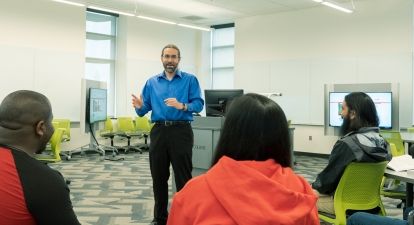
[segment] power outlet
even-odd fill
[[[312,141],[312,136],[309,136],[309,141]]]

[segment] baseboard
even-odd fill
[[[317,157],[320,158],[327,158],[325,159],[329,158],[330,155],[328,154],[316,153],[306,152],[294,151],[294,155],[301,156]]]

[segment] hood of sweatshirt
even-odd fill
[[[388,144],[384,138],[380,136],[378,127],[365,127],[358,130],[359,131],[352,132],[344,136],[341,140],[346,143],[353,152],[357,161],[371,162],[390,161],[392,157],[390,149]]]
[[[304,217],[315,211],[317,197],[316,197],[307,181],[303,178],[297,175],[289,168],[285,168],[271,160],[263,161],[236,161],[227,157],[222,157],[216,165],[206,173],[206,179],[207,183],[213,194],[229,215],[238,225],[252,225],[256,224],[267,225],[282,224],[287,225],[300,224]]]

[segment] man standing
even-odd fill
[[[73,210],[69,195],[69,190],[61,174],[33,158],[36,153],[42,152],[45,148],[54,131],[51,121],[53,117],[50,103],[44,95],[33,91],[22,90],[11,93],[3,100],[0,107],[0,224],[15,225],[32,225],[36,224],[49,225],[80,225]]]
[[[150,149],[149,153],[150,167],[153,183],[154,201],[155,199],[153,225],[165,225],[167,221],[168,215],[167,209],[168,205],[168,180],[170,175],[169,168],[171,162],[174,172],[177,191],[181,190],[187,181],[191,178],[192,162],[193,133],[190,123],[193,119],[192,112],[198,113],[203,109],[204,102],[201,96],[201,90],[197,79],[194,75],[178,70],[178,65],[180,61],[180,51],[177,46],[170,44],[162,49],[161,59],[165,71],[150,78],[146,83],[143,89],[141,96],[132,95],[132,104],[139,116],[144,116],[147,112],[152,110],[151,119],[155,124],[150,133]]]
[[[317,204],[319,211],[334,214],[334,209],[333,196],[344,171],[347,166],[352,162],[374,162],[389,161],[391,157],[388,144],[379,134],[379,121],[375,105],[371,98],[366,94],[362,92],[354,92],[345,96],[342,106],[342,110],[341,114],[343,121],[341,131],[344,136],[336,142],[330,155],[328,164],[323,171],[319,173],[315,181],[311,186],[319,193],[319,198]]]

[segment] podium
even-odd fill
[[[208,170],[211,166],[212,159],[214,155],[214,151],[217,144],[224,121],[224,117],[194,117],[194,121],[192,123],[192,127],[194,135],[194,140],[192,160],[193,164],[193,176],[196,176]]]

